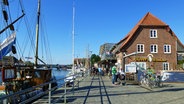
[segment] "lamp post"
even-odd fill
[[[89,56],[88,54],[89,58],[89,63],[88,66],[89,64],[88,71],[88,76],[90,74],[91,68],[91,59],[92,51],[89,51]]]

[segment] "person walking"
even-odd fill
[[[121,80],[124,80],[125,78],[125,74],[122,68],[121,68],[117,71],[121,74],[119,74]]]
[[[112,83],[114,86],[115,83],[117,70],[117,63],[115,63],[115,64],[112,68]]]
[[[102,70],[100,66],[98,69],[99,75],[102,75]]]

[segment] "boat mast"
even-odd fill
[[[74,38],[75,34],[74,29],[75,15],[75,5],[74,4],[75,2],[73,0],[73,12],[72,25],[72,61],[73,65],[72,68],[72,72],[75,73],[75,66],[74,62],[75,54],[75,45],[74,47],[75,43],[75,36]]]
[[[37,68],[38,62],[38,47],[39,33],[39,29],[40,15],[40,0],[38,0],[38,4],[37,17],[36,31],[36,47],[35,60],[35,65]]]

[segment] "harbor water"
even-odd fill
[[[57,79],[55,80],[59,80],[57,82],[58,86],[60,86],[64,83],[64,79],[68,74],[71,70],[67,70],[59,69],[59,70],[55,68],[53,68],[52,73],[52,75]],[[61,80],[60,81],[60,79],[61,79]]]

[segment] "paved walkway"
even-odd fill
[[[164,87],[160,88],[153,88],[152,91],[149,90],[138,85],[133,85],[129,84],[125,86],[119,85],[112,85],[111,80],[106,76],[95,76],[90,77],[88,76],[79,84],[79,88],[76,87],[74,93],[71,92],[67,94],[67,104],[183,104],[184,98],[184,84],[182,83],[170,83],[164,84]],[[63,91],[61,91],[61,89],[57,91],[57,93],[52,95],[53,99],[58,97],[62,95]],[[63,103],[63,100],[61,100],[56,103],[60,104]]]

